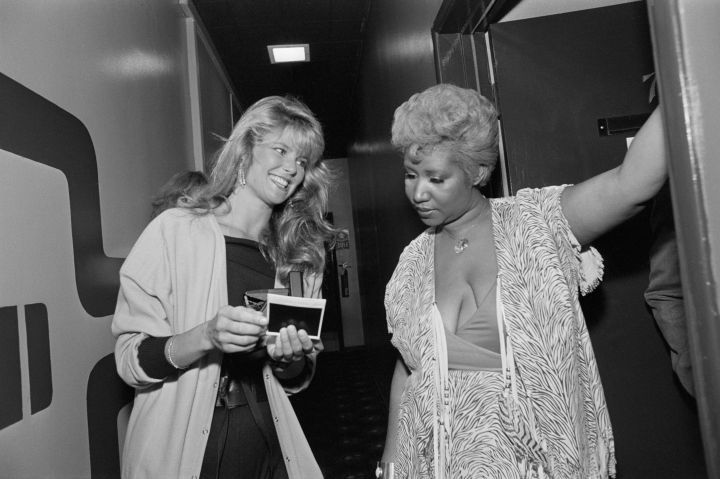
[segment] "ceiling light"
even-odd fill
[[[306,62],[310,61],[309,46],[308,44],[294,44],[292,45],[269,45],[267,46],[271,63],[300,62]]]

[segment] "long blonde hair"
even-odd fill
[[[216,156],[207,187],[198,195],[196,201],[183,206],[207,213],[219,207],[230,207],[227,199],[237,187],[240,171],[246,171],[252,161],[252,148],[272,131],[279,129],[291,133],[300,155],[308,160],[303,181],[289,200],[275,207],[267,227],[260,238],[261,250],[274,264],[281,282],[286,283],[289,272],[293,270],[315,273],[322,273],[325,262],[325,243],[334,244],[335,231],[325,219],[332,174],[322,159],[324,140],[321,125],[307,106],[298,100],[290,97],[271,96],[261,99],[249,107],[237,122],[230,136]]]

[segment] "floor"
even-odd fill
[[[307,390],[291,398],[294,408],[326,479],[358,479],[373,478],[375,465],[382,455],[386,431],[388,394],[395,361],[395,350],[389,346],[381,348],[355,348],[332,352],[325,352],[320,356],[315,378]]]
[[[397,352],[389,345],[383,348],[357,348],[321,353],[315,378],[307,390],[291,398],[295,409],[313,451],[326,479],[373,479],[375,466],[382,454],[386,431],[388,398],[392,373]],[[665,459],[656,459],[663,449],[656,444],[666,440],[649,435],[642,444],[629,447],[633,455],[618,456],[618,478],[629,479],[640,477],[697,479],[706,477],[700,440],[696,446],[698,453],[692,456],[700,459],[692,461],[690,454],[681,452]],[[651,459],[664,463],[665,472],[650,474],[636,474],[637,470],[659,467],[650,463]],[[646,427],[649,431],[658,426],[656,417],[653,423],[650,419],[637,421],[631,426],[636,429]],[[614,425],[616,429],[616,441],[629,441],[617,432],[623,428],[619,422]],[[674,421],[673,415],[662,417],[662,421]]]

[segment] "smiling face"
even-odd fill
[[[246,172],[246,186],[271,208],[284,202],[291,197],[299,185],[301,185],[304,179],[308,161],[298,149],[296,140],[292,130],[288,128],[274,128],[256,143],[252,150],[252,160]]]
[[[429,226],[445,225],[458,219],[471,209],[479,193],[465,173],[450,156],[449,152],[436,149],[428,153],[419,152],[413,157],[406,154],[404,161],[405,175],[405,191],[406,195],[424,223]]]

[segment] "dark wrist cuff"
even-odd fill
[[[141,367],[147,375],[155,379],[162,379],[174,373],[177,370],[168,362],[164,352],[166,343],[170,337],[148,337],[142,341],[138,347],[138,360]]]

